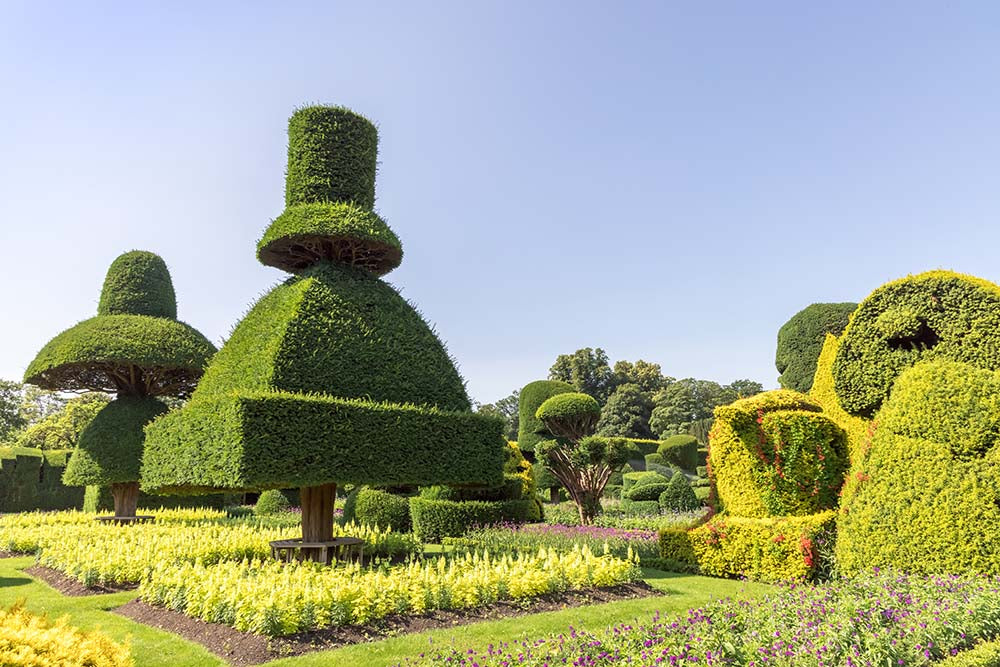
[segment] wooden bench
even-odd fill
[[[96,521],[101,522],[114,523],[122,525],[127,525],[152,521],[156,518],[150,515],[139,515],[132,517],[100,516],[95,518]]]
[[[305,560],[305,553],[318,552],[318,557],[309,559],[329,565],[335,560],[341,561],[356,560],[363,564],[363,553],[364,539],[349,537],[340,537],[327,541],[305,542],[300,538],[273,541],[269,543],[271,548],[272,555],[275,559],[290,562],[294,560]]]

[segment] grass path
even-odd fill
[[[764,593],[768,587],[760,584],[669,573],[648,569],[643,572],[646,582],[668,595],[660,597],[621,601],[493,621],[396,637],[376,642],[273,661],[266,667],[386,667],[434,646],[484,647],[489,644],[564,631],[570,626],[596,630],[614,624],[638,619],[645,622],[656,610],[665,615],[676,614],[714,599],[727,596],[754,596]],[[108,611],[136,597],[135,592],[69,598],[21,571],[35,562],[33,557],[0,559],[0,606],[8,606],[19,599],[24,599],[29,610],[55,618],[68,614],[72,625],[86,629],[98,628],[117,640],[130,640],[137,667],[222,667],[226,664],[203,648],[176,635],[140,624]]]

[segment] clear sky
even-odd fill
[[[489,402],[545,374],[557,354],[588,346],[604,347],[613,360],[642,358],[660,363],[665,373],[727,381],[744,376],[774,387],[775,332],[787,318],[810,302],[859,300],[884,281],[931,268],[951,268],[1000,282],[1000,4],[993,2],[696,3],[638,2],[121,2],[0,2],[0,273],[3,325],[0,329],[0,376],[17,380],[38,349],[60,330],[94,314],[104,273],[115,255],[136,248],[159,252],[171,267],[182,318],[219,343],[254,300],[284,275],[255,261],[255,241],[282,208],[287,118],[295,106],[316,102],[346,104],[381,127],[377,207],[404,242],[405,260],[388,278],[439,329],[476,399]]]

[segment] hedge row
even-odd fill
[[[826,566],[823,557],[825,545],[832,540],[836,517],[835,511],[829,511],[810,516],[769,518],[750,518],[717,516],[699,527],[689,530],[679,527],[663,528],[659,534],[661,558],[678,561],[709,576],[746,577],[755,580],[768,582],[815,579]]]
[[[527,522],[537,508],[536,501],[532,499],[493,502],[481,501],[454,501],[414,497],[409,500],[413,531],[419,540],[426,542],[440,542],[443,537],[459,537],[472,527],[492,525],[503,522]]]
[[[409,532],[412,527],[409,502],[408,498],[390,493],[382,490],[365,487],[359,491],[355,501],[354,518],[358,523],[378,526],[383,529],[389,527],[394,531],[402,533]]]
[[[8,513],[39,510],[58,510],[79,508],[83,505],[84,492],[82,488],[66,486],[62,482],[62,475],[71,450],[43,450],[16,448],[0,448],[0,512]]]

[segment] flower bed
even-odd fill
[[[577,546],[587,545],[594,553],[606,552],[620,558],[631,558],[632,554],[642,560],[654,559],[659,557],[658,535],[655,531],[641,530],[628,530],[619,528],[598,526],[574,526],[551,524],[525,524],[521,525],[503,525],[472,530],[461,538],[445,538],[443,543],[451,545],[487,549],[493,552],[512,551],[536,551],[539,547],[567,551]]]
[[[649,625],[619,625],[598,634],[575,631],[517,643],[492,645],[484,651],[459,647],[436,650],[403,663],[409,667],[462,666],[496,667],[513,664],[534,667],[561,664],[585,665],[608,664],[716,665],[809,667],[916,666],[929,665],[974,646],[978,641],[995,639],[1000,633],[1000,580],[972,576],[937,578],[909,577],[891,573],[875,573],[819,586],[786,586],[777,593],[755,601],[724,600],[689,612],[686,617],[672,619],[653,618]]]
[[[16,605],[8,610],[0,609],[0,665],[12,667],[129,667],[134,664],[127,647],[116,643],[98,632],[84,632],[67,625],[65,619],[52,624],[44,618],[29,613],[22,607]]]

